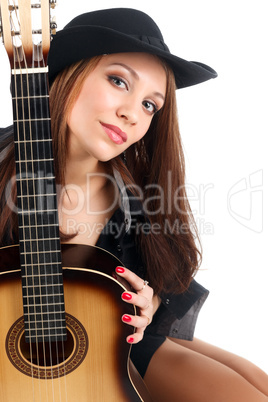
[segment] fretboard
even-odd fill
[[[55,183],[50,122],[49,103],[47,83],[47,72],[31,71],[24,70],[18,74],[13,72],[11,81],[12,88],[16,171],[17,193],[17,206],[19,229],[20,259],[22,278],[25,336],[27,342],[37,342],[58,341],[66,338],[66,333],[60,241],[58,221],[56,187]]]

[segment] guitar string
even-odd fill
[[[44,361],[43,361],[46,384],[47,396],[48,394],[48,386],[49,384],[47,380],[47,364],[46,345],[44,332],[44,328],[43,311],[41,311],[40,317],[41,317],[42,335],[43,357]],[[35,77],[39,77],[39,73],[33,73],[33,83],[32,81],[33,89],[33,103],[35,111],[35,117],[34,121],[36,132],[36,134],[38,130],[37,117],[37,113],[36,96]],[[35,230],[36,234],[36,238],[39,239],[40,234],[38,233],[42,232],[42,237],[43,250],[46,251],[45,242],[45,237],[44,230],[43,221],[40,214],[40,221],[41,227],[38,226],[38,220],[36,220],[36,225]],[[40,286],[39,287],[40,300],[41,308],[43,308],[43,296],[47,301],[47,310],[48,308],[48,293],[46,288],[45,295],[43,295],[43,287],[41,286],[42,282],[41,280],[40,265],[38,268],[39,282]],[[42,145],[42,141],[36,143],[37,162],[38,170],[37,168],[38,176],[41,175],[41,169],[39,164],[40,156],[39,150]],[[41,180],[38,184],[39,189],[40,199],[39,203],[41,203],[41,193],[44,198],[45,194],[44,188],[40,189]],[[47,261],[47,252],[44,255],[44,272],[48,271],[46,266],[50,264]],[[41,129],[38,133],[38,140],[41,140],[43,137],[43,124],[41,124]],[[33,58],[32,65],[34,68],[35,58],[35,47],[33,44]],[[47,176],[44,168],[43,174],[44,180],[41,181],[45,185],[46,181],[45,179]],[[48,339],[51,336],[49,323],[47,323],[48,335]],[[42,107],[40,107],[40,118],[42,122],[43,120]],[[53,377],[51,374],[53,400],[54,400],[53,383]],[[38,67],[40,67],[38,54],[38,50],[36,48],[38,63]],[[50,362],[52,361],[51,354],[51,348],[50,351]],[[43,210],[43,207],[39,204],[40,209]],[[39,85],[40,90],[42,85]],[[42,103],[40,97],[40,101],[42,105]],[[48,310],[47,315],[48,317]]]
[[[52,239],[58,239],[58,240],[54,241],[59,248],[59,242],[58,222],[56,210],[53,216],[53,221],[49,222],[54,224],[48,227],[49,238],[50,246],[50,251],[54,248],[52,243]],[[56,267],[57,279],[53,281],[54,289],[58,289],[57,294],[58,292],[57,298],[60,302],[62,298],[62,280],[60,274],[62,274],[60,262],[54,266],[52,259],[51,258],[51,272],[53,272],[53,267]],[[59,349],[60,341],[55,341],[56,364],[57,368],[58,378],[60,378],[60,362]],[[64,372],[65,374],[65,362],[64,343],[63,334],[61,337],[61,344]],[[49,106],[48,101],[41,105],[44,106],[44,114],[42,108],[42,113],[46,116],[50,116]],[[50,192],[56,195],[53,196],[53,200],[56,204],[51,207],[57,209],[56,185],[54,182],[54,189]],[[54,308],[54,325],[57,326],[57,321],[59,326],[62,320],[57,320],[56,313],[56,308]],[[53,157],[52,142],[48,157],[52,158]],[[59,388],[60,400],[62,393],[60,383],[61,385],[61,381],[58,381]],[[55,292],[52,292],[53,296],[53,303],[55,307],[56,305]],[[39,84],[41,87],[41,81],[43,77],[39,73]],[[53,375],[53,368],[51,371],[51,375]],[[66,390],[65,386],[65,395],[67,395]],[[51,128],[49,127],[51,136]],[[59,332],[62,330],[59,327]],[[64,376],[64,377],[66,381],[66,376]],[[48,120],[48,125],[50,122]],[[45,64],[44,59],[43,62]],[[62,315],[58,313],[58,315]],[[52,363],[52,356],[51,361]],[[57,332],[57,330],[54,331]]]
[[[33,252],[32,241],[32,217],[29,192],[29,188],[28,167],[27,162],[25,162],[25,168],[27,180],[27,189],[26,193],[28,194],[27,202],[28,206],[29,232],[30,241],[29,246],[31,259],[32,289],[33,306],[35,325],[35,346],[37,365],[37,369],[39,381],[39,394],[41,399],[40,364],[40,360],[38,346],[38,342],[37,327],[36,323],[37,319],[37,314],[35,298],[36,297],[35,290],[34,263],[35,265],[34,255],[36,256],[38,269],[40,267],[39,248],[38,241],[36,244],[36,253]],[[24,96],[24,90],[26,91],[28,106],[28,114],[29,112],[28,120],[30,144],[30,148],[32,173],[32,187],[33,193],[34,215],[35,222],[37,220],[36,209],[36,197],[35,190],[34,169],[33,156],[32,139],[31,112],[29,96],[29,87],[28,64],[23,46],[23,42],[21,40],[22,60],[24,63],[26,75],[26,88],[24,89],[23,82],[23,75],[20,57],[18,57],[18,62],[20,70],[21,102],[23,103],[26,96]],[[24,148],[25,160],[27,160],[26,133],[27,130],[26,123],[24,106],[23,104],[22,111],[23,134],[24,142]],[[31,321],[28,306],[29,336],[29,343],[32,349]],[[27,259],[28,251],[25,243],[25,273],[28,280],[28,266]],[[30,306],[29,292],[27,290],[27,297],[28,305]],[[21,203],[23,217],[24,215],[24,211],[23,200]],[[15,8],[18,24],[19,22],[19,28],[21,28],[19,19]],[[29,285],[29,283],[27,279],[27,289]],[[15,81],[17,78],[15,74]],[[19,114],[17,117],[19,121]],[[33,358],[32,360],[32,366],[33,364]],[[19,143],[18,147],[20,147]]]
[[[53,242],[57,244],[56,248],[60,247],[58,227],[59,223],[57,217],[57,211],[52,215],[53,219],[53,225],[48,227],[48,233],[50,246],[50,250],[54,249],[52,242],[52,239],[59,239]],[[61,300],[63,295],[62,294],[63,285],[62,280],[61,261],[56,266],[57,280],[53,282],[54,288],[58,289],[57,299]],[[61,337],[61,345],[63,362],[64,372],[65,396],[67,402],[67,391],[65,363],[64,343],[63,334]],[[58,378],[60,378],[60,366],[59,349],[58,347],[59,343],[56,339],[55,343],[56,363],[58,374]],[[41,119],[44,115],[46,116],[50,116],[49,105],[48,101],[42,104],[41,114],[42,112]],[[54,190],[50,192],[56,195],[53,196],[53,200],[56,204],[51,207],[57,210],[56,185],[54,182]],[[62,395],[61,386],[62,381],[60,380],[58,381],[60,401],[62,399]],[[54,327],[57,327],[57,322],[59,322],[56,317],[56,309],[54,306]],[[40,74],[38,74],[39,83],[39,87],[42,87],[41,82],[44,77]],[[49,148],[49,156],[52,160],[53,155],[52,146],[51,142],[51,148]],[[50,258],[51,264],[50,268],[50,272],[53,272],[53,267],[56,267],[53,263],[52,258]],[[52,292],[53,298],[53,303],[56,307],[55,293],[56,292]],[[50,346],[51,366],[52,366],[52,361],[51,344]],[[53,366],[51,368],[51,376],[53,379]],[[45,62],[42,58],[42,68],[45,64]],[[55,334],[62,329],[55,329]],[[38,66],[40,66],[39,57],[38,59]],[[50,120],[48,120],[48,125],[50,125]],[[63,314],[59,313],[57,314],[61,316]],[[50,133],[51,135],[51,130],[49,126]],[[44,111],[42,110],[44,105]],[[46,169],[46,163],[45,165],[45,171]],[[44,131],[43,134],[43,139],[44,137]],[[47,176],[47,173],[44,175]],[[58,335],[55,336],[58,338]],[[42,54],[43,57],[43,51]]]
[[[52,252],[50,251],[54,249],[52,242],[52,238],[56,239],[56,232],[54,229],[54,233],[50,233],[52,229],[50,225],[47,228],[48,240],[50,247],[49,246],[50,253],[49,255],[50,261],[46,266],[50,265],[50,272],[53,273],[53,263]],[[49,338],[48,346],[49,344],[50,364],[47,366],[50,367],[51,373],[52,387],[54,391],[53,384],[54,375],[53,370],[53,357],[51,341],[51,337],[50,326],[48,326]],[[42,151],[42,155],[45,155],[50,158],[52,157],[51,150],[49,147],[49,152],[44,149],[45,134],[44,128],[43,124],[41,129],[43,142],[40,143],[41,147],[38,147],[38,153],[39,155],[39,150],[43,145]],[[40,117],[42,121],[45,115],[46,117],[50,116],[48,106],[48,102],[41,102],[40,113]],[[38,73],[37,76],[39,84],[39,88],[45,89],[46,86],[44,80],[44,76],[40,73]],[[54,318],[54,330],[56,333],[56,323],[55,300],[54,291],[52,290],[54,310],[53,312]],[[35,50],[37,51],[38,67],[44,67],[45,63],[43,58],[41,65],[40,62],[38,48]],[[48,312],[49,310],[48,294],[49,294],[47,281],[46,280],[47,310]],[[57,364],[59,364],[57,341],[55,341],[56,352],[56,356]],[[44,177],[48,178],[48,175],[46,163],[44,165]],[[47,223],[55,223],[53,218],[53,222],[50,217],[50,222]],[[44,195],[48,192],[45,188]],[[61,401],[61,393],[59,388],[60,399]],[[48,210],[48,199],[46,205]],[[40,93],[40,97],[41,96],[46,94]],[[46,123],[49,125],[49,119]],[[54,194],[54,190],[50,193]],[[59,366],[58,368],[58,376],[59,374]],[[49,127],[45,127],[48,129],[49,131]],[[56,339],[57,337],[55,332]],[[55,284],[52,280],[53,284]],[[43,57],[43,51],[42,54]]]
[[[57,287],[59,295],[58,297],[60,301],[64,301],[63,280],[62,264],[60,258],[60,263],[56,265],[58,275],[56,276],[57,280]],[[64,336],[62,333],[61,338],[62,365],[63,371],[63,379],[65,390],[65,399],[67,402],[67,383],[66,374],[65,353]],[[58,238],[58,245],[60,248],[59,227],[59,221],[57,211],[57,212],[53,215],[54,220],[53,221],[54,225],[48,228],[50,237]],[[58,370],[58,378],[62,378],[60,375],[60,368],[59,351],[58,347],[60,343],[56,342],[56,355]],[[59,321],[60,326],[62,327],[62,315],[63,313],[65,318],[65,308],[63,309],[61,304],[60,309],[64,311],[57,315],[61,317]],[[45,104],[46,109],[45,114],[46,116],[50,116],[49,104],[47,101]],[[61,389],[61,385],[62,381],[58,381],[59,387],[60,399],[62,395]],[[54,185],[54,189],[53,194],[54,192],[57,194],[56,179],[55,180]],[[56,204],[55,209],[57,210],[57,199],[57,195],[56,195],[54,199]],[[54,313],[54,322],[57,322],[56,315],[56,310]],[[52,142],[51,144],[51,158],[53,156]],[[66,318],[63,323],[66,325]],[[63,329],[60,329],[60,332],[63,332]],[[62,306],[65,307],[65,302]],[[54,264],[51,268],[52,271]],[[52,133],[50,129],[51,137]],[[54,303],[55,305],[55,298]]]
[[[54,330],[56,341],[55,340],[56,358],[56,364],[58,368],[58,378],[60,378],[60,362],[59,357],[57,327],[56,310],[55,287],[57,290],[57,297],[60,301],[60,290],[62,286],[59,275],[56,275],[57,280],[53,282],[52,292],[54,309],[53,313],[54,317]],[[50,253],[49,257],[50,261],[46,266],[50,265],[50,272],[53,272],[53,263],[52,252],[50,251],[54,249],[52,242],[52,238],[57,240],[55,242],[58,250],[59,242],[59,234],[55,225],[57,223],[57,216],[55,212],[54,214],[50,215],[50,223],[54,224],[47,227],[47,231]],[[42,140],[41,145],[42,150],[41,154],[46,157],[52,160],[52,146],[46,150],[44,149],[45,141],[44,143],[45,137],[44,125],[41,126]],[[42,102],[40,97],[41,104],[40,111],[40,116],[41,120],[50,116],[48,98],[46,102]],[[50,360],[53,394],[54,396],[53,380],[54,376],[53,371],[53,356],[51,344],[51,336],[50,327],[48,324],[49,340],[49,346]],[[37,76],[39,84],[39,88],[46,89],[46,93],[40,92],[40,96],[47,95],[47,85],[44,81],[47,77],[38,72]],[[41,56],[39,59],[39,50],[38,46],[42,46],[41,42],[34,49],[36,50],[38,63],[38,67],[45,67],[43,48],[40,54]],[[64,373],[65,371],[64,343],[63,336],[61,336],[62,342],[62,350],[64,366]],[[55,183],[52,192],[53,201],[57,203],[56,196],[56,186]],[[49,312],[48,294],[49,294],[47,281],[46,280],[47,310]],[[47,165],[48,164],[44,163],[44,177],[48,178]],[[61,381],[58,381],[59,387],[59,395],[61,401]],[[50,120],[47,120],[48,131],[51,136],[50,124]],[[66,377],[64,374],[65,384],[65,391],[66,399],[67,401],[66,382]],[[56,264],[57,272],[59,274],[60,263]],[[49,209],[48,198],[44,209]],[[51,205],[51,209],[56,209],[58,205]],[[49,193],[46,188],[43,195]],[[39,148],[38,146],[38,159],[40,159]],[[54,220],[52,222],[51,215]],[[44,235],[43,227],[42,225],[42,230]],[[34,85],[35,87],[35,80]]]
[[[13,19],[12,10],[12,6],[14,8],[17,21],[19,21],[17,13],[16,5],[14,0],[12,0],[10,5],[8,1],[10,13],[9,14],[10,19],[11,31],[15,31],[15,24]],[[14,95],[15,99],[12,100],[15,102],[15,109],[17,117],[18,117],[18,95],[17,78],[15,73],[13,78],[14,86]],[[16,59],[20,60],[19,50],[14,41],[15,35],[13,38],[13,52],[14,70],[16,70]],[[32,383],[33,395],[34,393],[34,380],[33,367],[34,366],[30,365],[31,369],[31,373]],[[25,218],[24,214],[21,214],[21,218],[23,225],[23,232],[25,238]],[[33,357],[32,346],[30,342],[29,346],[30,352],[30,359],[32,363]],[[21,180],[19,181],[20,187],[20,194],[23,195],[23,181]],[[19,131],[20,131],[18,118],[16,124],[17,128],[17,136],[19,136]],[[19,143],[18,145],[18,156],[21,160],[21,151]],[[19,174],[21,178],[22,176],[21,165],[19,163]],[[26,295],[27,301],[29,297],[28,290],[28,286],[26,287]],[[27,285],[28,285],[28,279],[26,275],[25,281]],[[21,209],[23,209],[23,205],[21,205]],[[26,264],[26,256],[24,261]],[[29,312],[29,306],[28,309],[28,314]],[[27,183],[28,186],[28,180]],[[18,212],[19,214],[19,209]]]

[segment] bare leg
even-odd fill
[[[236,372],[225,365],[213,359],[167,339],[155,353],[149,365],[144,378],[146,384],[150,391],[155,402],[161,402],[165,401],[170,402],[268,402],[268,397],[258,390],[244,378]]]
[[[202,354],[215,360],[229,367],[238,373],[268,397],[268,375],[263,371],[255,365],[249,361],[243,358],[232,353],[226,351],[220,348],[207,343],[196,338],[192,341],[187,341],[171,338],[169,338],[173,341],[179,344],[192,350]]]

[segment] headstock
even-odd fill
[[[56,0],[0,0],[1,33],[3,38],[4,45],[8,55],[12,69],[42,67],[46,66],[47,55],[50,47],[51,33],[55,34],[56,25],[51,15],[51,9],[55,9]]]

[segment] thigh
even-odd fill
[[[200,340],[196,338],[192,341],[187,341],[170,338],[172,341],[177,343],[187,348],[211,358],[229,367],[238,373],[263,393],[268,396],[268,375],[258,367],[249,361],[237,355],[205,342]]]
[[[267,402],[268,398],[249,383],[241,376],[233,370],[222,364],[204,355],[189,349],[172,341],[167,339],[154,354],[151,360],[145,375],[144,380],[155,402],[164,402],[162,401],[174,402]]]

